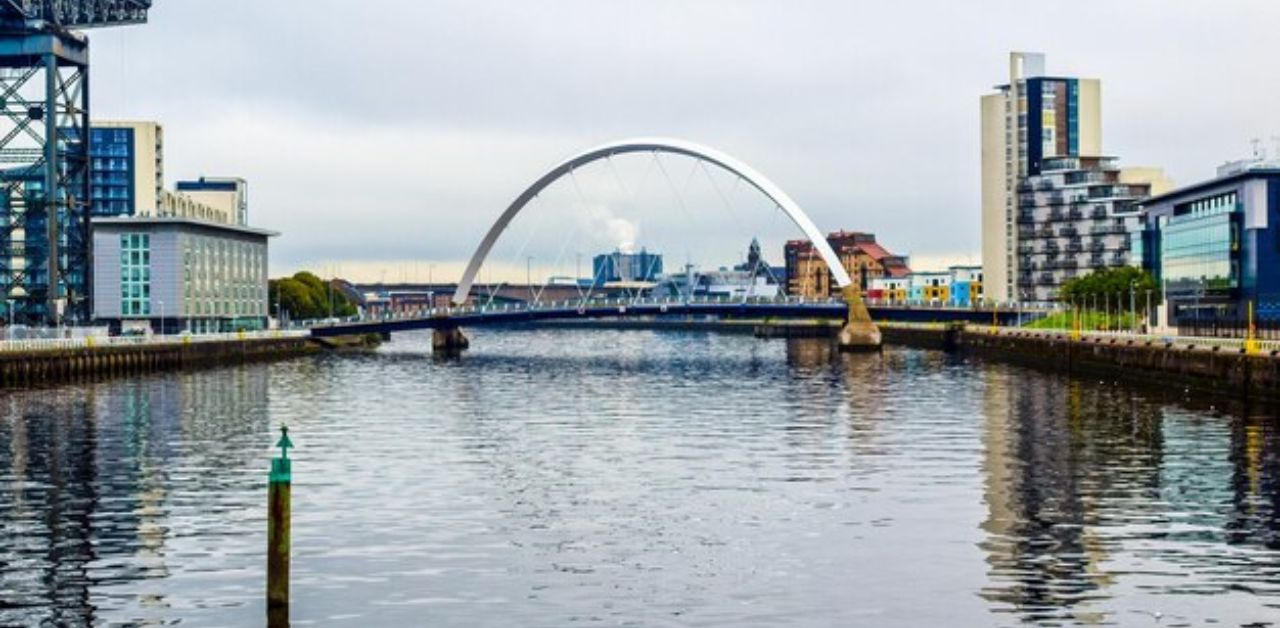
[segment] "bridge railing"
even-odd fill
[[[306,330],[264,330],[264,331],[198,334],[188,334],[141,336],[88,336],[77,338],[52,338],[9,340],[0,340],[0,353],[72,350],[113,347],[136,346],[155,346],[279,338],[301,338],[310,335]]]
[[[727,297],[690,299],[649,297],[639,298],[617,297],[599,297],[588,299],[578,299],[535,301],[521,301],[485,304],[473,304],[441,308],[421,308],[405,311],[394,311],[345,317],[293,321],[290,325],[296,328],[327,327],[346,324],[372,322],[391,322],[399,320],[415,320],[440,316],[458,316],[475,314],[609,308],[613,307],[679,305],[774,304],[838,304],[843,302],[838,299],[809,299],[797,297],[756,297],[744,299]]]

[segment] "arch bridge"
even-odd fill
[[[840,260],[819,229],[797,203],[778,186],[744,162],[715,149],[679,139],[665,138],[639,138],[612,142],[578,153],[554,166],[519,194],[491,226],[470,260],[452,298],[452,307],[429,310],[417,317],[372,320],[360,319],[314,327],[311,334],[320,337],[372,333],[386,334],[416,329],[434,329],[433,347],[443,350],[461,350],[469,344],[461,328],[571,318],[671,316],[705,316],[751,318],[793,318],[842,319],[846,322],[839,336],[842,349],[879,349],[880,333]],[[692,300],[614,299],[593,299],[590,290],[578,300],[522,305],[470,305],[471,289],[486,259],[509,225],[542,191],[561,178],[590,163],[629,153],[664,153],[690,157],[726,170],[752,186],[777,206],[809,240],[830,270],[835,284],[842,289],[842,301],[819,301],[791,299]],[[975,313],[970,310],[957,310],[950,316],[972,318]],[[932,320],[938,320],[936,310]]]

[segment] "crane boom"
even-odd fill
[[[0,0],[0,19],[9,22],[20,22],[43,21],[68,29],[82,29],[144,23],[153,0]]]

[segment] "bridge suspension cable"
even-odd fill
[[[741,161],[713,149],[682,140],[665,138],[643,138],[609,143],[578,154],[558,164],[527,188],[511,203],[490,228],[469,262],[453,298],[454,303],[460,305],[465,303],[480,269],[496,242],[511,222],[541,191],[566,174],[583,165],[622,154],[644,152],[678,154],[714,164],[740,177],[770,199],[804,233],[827,264],[837,285],[843,287],[851,285],[851,280],[820,230],[792,199],[771,181]]]

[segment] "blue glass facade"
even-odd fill
[[[136,139],[134,129],[91,127],[90,132],[90,192],[91,214],[96,217],[123,216],[134,215],[136,205],[135,173]],[[79,130],[69,128],[62,131],[69,138],[73,139],[79,136]]]
[[[1131,251],[1154,276],[1166,292],[1169,306],[1168,322],[1203,317],[1244,317],[1252,301],[1259,319],[1280,320],[1280,170],[1246,170],[1149,199],[1143,205],[1144,233],[1133,239]]]

